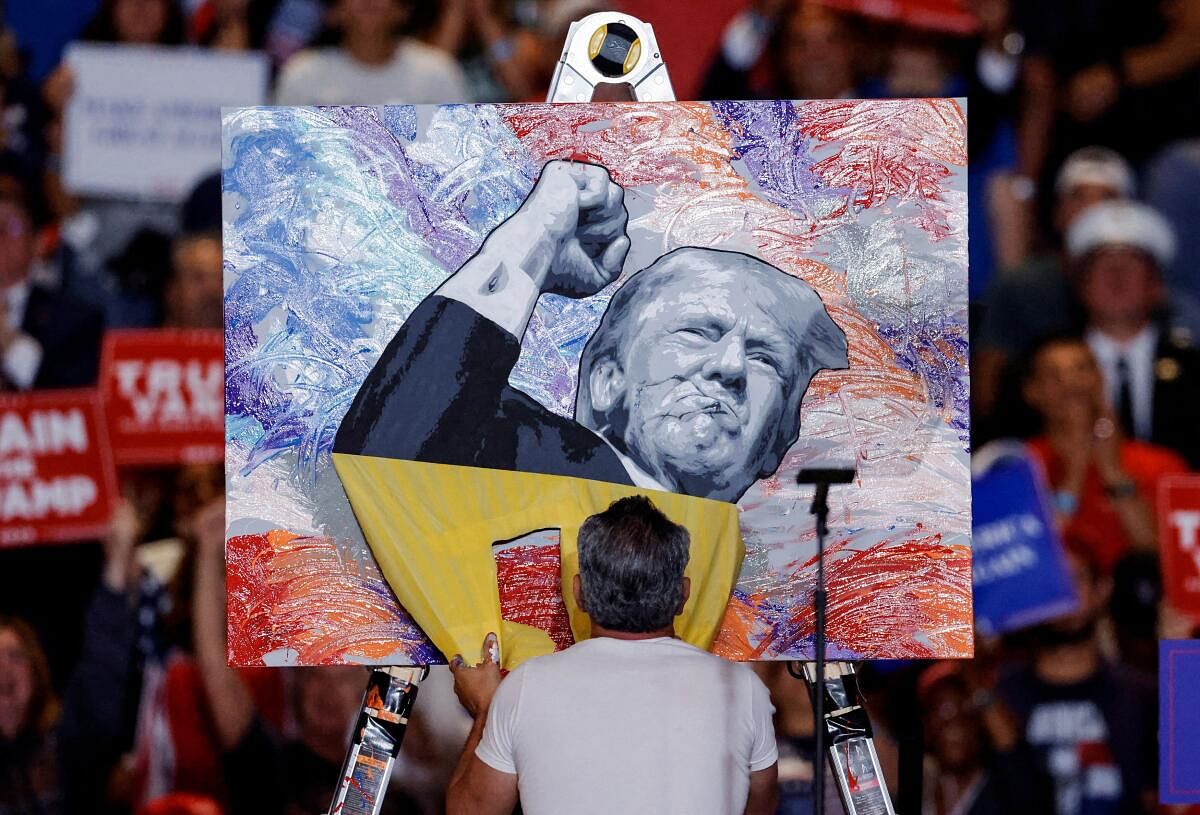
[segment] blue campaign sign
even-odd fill
[[[1160,644],[1159,676],[1160,680],[1160,802],[1167,804],[1200,803],[1200,640],[1162,640]]]
[[[1005,449],[986,470],[973,476],[973,576],[976,625],[981,634],[990,636],[1030,626],[1073,611],[1077,603],[1071,578],[1047,503],[1039,472],[1020,446]]]

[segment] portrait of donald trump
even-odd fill
[[[848,367],[847,340],[810,285],[749,254],[701,247],[676,248],[628,277],[615,293],[580,357],[574,418],[560,417],[509,383],[526,327],[542,293],[585,299],[619,279],[630,247],[624,191],[601,165],[551,160],[517,211],[493,230],[478,251],[411,313],[363,382],[336,435],[333,452],[585,478],[735,503],[756,480],[772,475],[801,432],[801,402],[817,371]]]

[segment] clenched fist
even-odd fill
[[[538,181],[519,209],[493,236],[528,247],[527,262],[522,266],[543,293],[555,293],[574,298],[587,297],[599,291],[619,276],[630,245],[626,230],[628,216],[623,199],[623,188],[612,181],[606,168],[588,163],[553,161],[546,164]]]

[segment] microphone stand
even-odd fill
[[[825,763],[828,759],[838,787],[839,796],[848,815],[895,815],[874,747],[869,718],[860,703],[854,669],[850,663],[835,663],[832,680],[828,675],[826,660],[827,638],[827,596],[824,561],[829,509],[828,498],[830,485],[853,483],[855,470],[847,468],[805,468],[797,472],[797,483],[815,486],[810,512],[816,519],[817,571],[813,597],[815,615],[814,638],[815,663],[805,663],[804,674],[812,691],[815,720],[815,746],[813,811],[815,815],[824,814]],[[826,715],[827,703],[833,709]]]
[[[815,614],[814,645],[815,656],[814,711],[816,724],[815,733],[814,815],[822,815],[824,810],[824,765],[826,730],[824,710],[826,677],[825,665],[827,632],[826,625],[827,595],[824,568],[824,554],[827,531],[829,481],[823,480],[817,483],[810,511],[816,518],[817,558],[817,575],[813,598]]]

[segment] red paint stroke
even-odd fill
[[[399,606],[381,575],[345,556],[331,537],[301,537],[280,529],[265,533],[233,537],[226,543],[228,611],[228,654],[232,665],[262,666],[268,654],[289,651],[294,661],[309,665],[385,660],[398,654],[409,655],[411,662],[424,663],[436,660],[436,652]]]
[[[507,109],[505,119],[528,153],[543,160],[566,159],[601,164],[608,168],[613,179],[625,187],[662,183],[666,181],[687,178],[704,185],[710,175],[730,172],[728,134],[716,122],[709,107],[702,103],[678,103],[667,106],[648,104],[530,105]],[[742,179],[743,197],[749,200],[753,195]]]
[[[966,167],[966,119],[955,100],[931,99],[878,101],[835,100],[798,102],[801,133],[827,143],[832,152],[814,164],[812,170],[831,187],[853,190],[849,201],[830,216],[837,217],[856,207],[876,207],[893,197],[914,201],[923,208],[918,224],[936,241],[951,235],[950,207],[945,201],[943,183],[951,174],[950,166]]]
[[[565,649],[574,643],[568,613],[561,594],[561,572],[560,549],[558,544],[516,546],[495,551],[501,614],[504,620],[530,626],[546,632],[554,643],[556,651]]]
[[[936,658],[951,654],[969,654],[972,650],[970,550],[968,546],[942,544],[940,535],[921,535],[900,541],[883,541],[864,550],[848,553],[849,538],[838,542],[827,551],[828,621],[831,643],[864,657],[911,658]],[[814,558],[794,571],[783,594],[793,599],[784,606],[771,599],[780,593],[764,591],[732,598],[713,651],[728,658],[740,661],[777,658],[781,655],[805,653],[810,647],[816,617],[810,600],[817,565]]]

